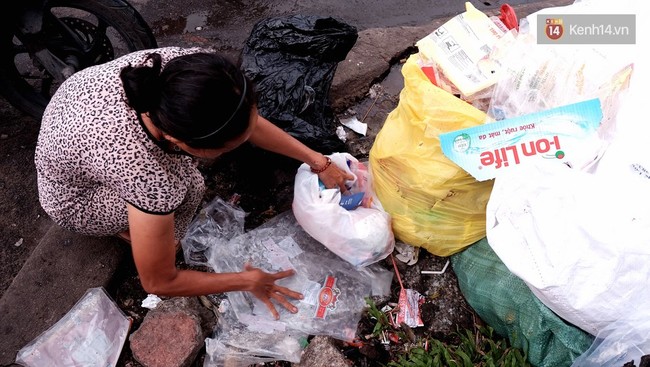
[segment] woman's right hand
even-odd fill
[[[249,264],[245,264],[242,274],[250,285],[246,290],[262,301],[269,309],[276,320],[279,319],[279,314],[271,300],[272,298],[289,311],[295,314],[299,310],[286,299],[289,297],[296,299],[303,299],[303,295],[288,288],[280,286],[274,283],[278,280],[291,276],[295,274],[295,270],[286,270],[275,273],[267,273],[258,268],[253,267]]]

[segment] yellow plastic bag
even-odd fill
[[[486,119],[484,113],[432,84],[419,67],[417,54],[411,56],[403,66],[402,72],[405,82],[397,108],[391,112],[378,135],[370,152],[370,165],[377,195],[384,209],[392,216],[394,233],[396,238],[410,245],[421,247],[438,256],[450,256],[486,236],[485,211],[492,187],[493,181],[478,182],[461,168],[444,156],[440,147],[439,134],[479,125]]]

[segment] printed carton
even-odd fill
[[[603,116],[599,99],[590,100],[513,118],[439,135],[441,147],[446,156],[469,173],[479,181],[495,178],[500,170],[512,169],[531,160],[550,159],[570,166],[583,165],[589,161],[597,159],[600,142],[596,132]]]

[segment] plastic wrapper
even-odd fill
[[[232,238],[244,233],[244,226],[246,213],[239,207],[231,204],[218,197],[201,209],[196,218],[191,224],[185,236],[181,241],[185,262],[190,265],[197,266],[208,266],[207,259],[210,255],[211,248],[224,245]]]
[[[370,152],[370,167],[376,193],[384,209],[391,215],[394,234],[397,239],[410,245],[421,247],[438,256],[448,256],[485,237],[485,210],[492,187],[492,181],[479,182],[457,165],[444,156],[440,145],[439,134],[479,125],[486,119],[484,113],[432,84],[418,64],[419,54],[410,56],[402,69],[405,83],[397,108],[390,113],[384,125],[378,134]]]
[[[197,217],[191,226],[200,236],[192,239],[190,234],[183,241],[196,241],[209,251],[208,265],[216,272],[240,272],[246,262],[269,273],[294,268],[296,275],[277,281],[278,284],[300,292],[304,295],[304,300],[292,301],[299,310],[295,315],[276,304],[281,319],[275,320],[262,302],[247,292],[231,292],[227,294],[228,304],[213,337],[206,341],[206,366],[220,366],[226,363],[249,364],[272,360],[295,361],[301,349],[295,348],[306,335],[325,335],[344,340],[353,340],[362,314],[366,306],[365,298],[372,295],[382,296],[390,293],[392,273],[378,265],[357,268],[328,250],[303,230],[291,212],[285,212],[256,229],[233,238],[225,244],[219,232],[212,238],[203,235],[213,229],[211,220],[204,216]],[[205,231],[198,231],[202,224],[208,225]]]
[[[204,361],[204,367],[246,367],[256,363],[260,364],[277,360],[283,360],[296,363],[300,361],[303,346],[306,342],[308,335],[303,333],[284,329],[270,329],[262,333],[251,332],[246,324],[239,321],[228,299],[222,301],[219,308],[220,312],[214,338],[206,338],[206,357]]]
[[[552,164],[563,165],[577,169],[586,169],[596,164],[606,148],[606,144],[598,135],[598,130],[601,126],[602,113],[599,99],[590,100],[522,116],[512,118],[440,135],[440,141],[444,154],[480,181],[494,178],[506,171],[517,170],[522,166],[541,161]]]
[[[42,334],[19,351],[15,363],[30,367],[55,366],[116,366],[117,362],[130,327],[131,322],[117,306],[103,288],[92,288],[80,299],[64,317]]]
[[[242,51],[242,68],[247,76],[255,83],[258,100],[257,106],[260,114],[311,148],[324,153],[329,153],[343,150],[344,146],[335,133],[339,121],[330,105],[329,92],[338,62],[345,60],[348,53],[357,39],[357,32],[355,28],[333,18],[301,15],[295,15],[264,19],[255,25]]]
[[[335,153],[330,156],[332,163],[354,175],[355,179],[349,183],[349,195],[342,194],[338,188],[326,189],[319,187],[318,175],[311,172],[307,164],[301,165],[296,175],[294,190],[293,212],[298,222],[304,230],[334,253],[355,266],[366,266],[384,259],[393,251],[395,242],[391,227],[391,217],[383,209],[373,193],[370,173],[365,165],[347,153]],[[361,206],[354,208],[346,205],[348,198],[352,199],[362,194]]]

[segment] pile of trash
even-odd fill
[[[378,198],[391,217],[395,238],[439,256],[449,256],[465,298],[482,319],[526,353],[529,362],[536,366],[619,366],[650,353],[650,329],[647,321],[650,302],[644,290],[650,282],[648,234],[650,230],[650,196],[645,194],[650,187],[650,156],[642,151],[649,126],[638,119],[644,115],[642,96],[648,84],[647,59],[641,58],[635,36],[635,15],[640,13],[633,2],[576,1],[573,5],[543,10],[507,27],[499,17],[489,17],[467,3],[467,11],[453,18],[417,43],[419,52],[410,56],[402,68],[405,83],[398,106],[388,117],[373,146],[369,161]],[[605,19],[609,22],[601,27],[581,28],[584,22],[598,23]]]
[[[230,292],[220,305],[218,323],[211,338],[206,339],[205,366],[241,366],[278,360],[298,362],[309,335],[323,335],[352,342],[369,297],[389,295],[394,273],[377,264],[398,249],[398,258],[412,265],[420,248],[449,260],[465,299],[482,320],[524,353],[533,366],[620,366],[650,353],[650,300],[646,289],[650,281],[650,194],[650,152],[645,152],[650,125],[643,122],[649,63],[640,55],[634,20],[639,11],[631,0],[611,4],[598,0],[583,0],[569,6],[545,9],[518,21],[511,8],[503,5],[501,17],[490,17],[466,3],[466,12],[454,17],[417,43],[418,50],[402,66],[404,85],[397,108],[387,117],[365,163],[346,153],[331,153],[331,161],[354,175],[346,193],[326,188],[305,164],[296,173],[292,211],[283,213],[247,233],[242,209],[217,198],[199,212],[182,243],[186,263],[219,272],[239,272],[247,263],[268,272],[295,269],[296,275],[277,282],[304,295],[295,314],[280,308],[281,318],[275,321],[264,304],[245,292]],[[285,20],[300,33],[297,52],[287,61],[273,47],[288,47],[283,42],[267,43],[268,36],[250,39],[243,68],[260,85],[272,91],[283,68],[318,70],[314,75],[294,72],[289,94],[269,93],[260,106],[278,124],[313,147],[334,151],[340,147],[333,130],[334,115],[325,101],[334,69],[356,40],[356,30],[330,19],[291,17]],[[410,327],[423,326],[417,311],[423,296],[405,287],[396,272],[401,288],[396,319]],[[101,355],[118,355],[129,323],[120,317],[120,327],[101,337]],[[27,364],[48,353],[55,328],[26,348],[18,361]],[[277,61],[271,70],[260,69],[251,55],[264,51]],[[335,48],[315,59],[306,37]],[[573,33],[584,21],[597,22],[615,18],[620,22]],[[276,20],[260,23],[264,32],[275,32],[283,23]],[[599,42],[584,42],[601,31]],[[339,38],[336,42],[324,42],[324,36]],[[310,78],[323,83],[312,89]],[[72,314],[61,326],[79,317]]]

